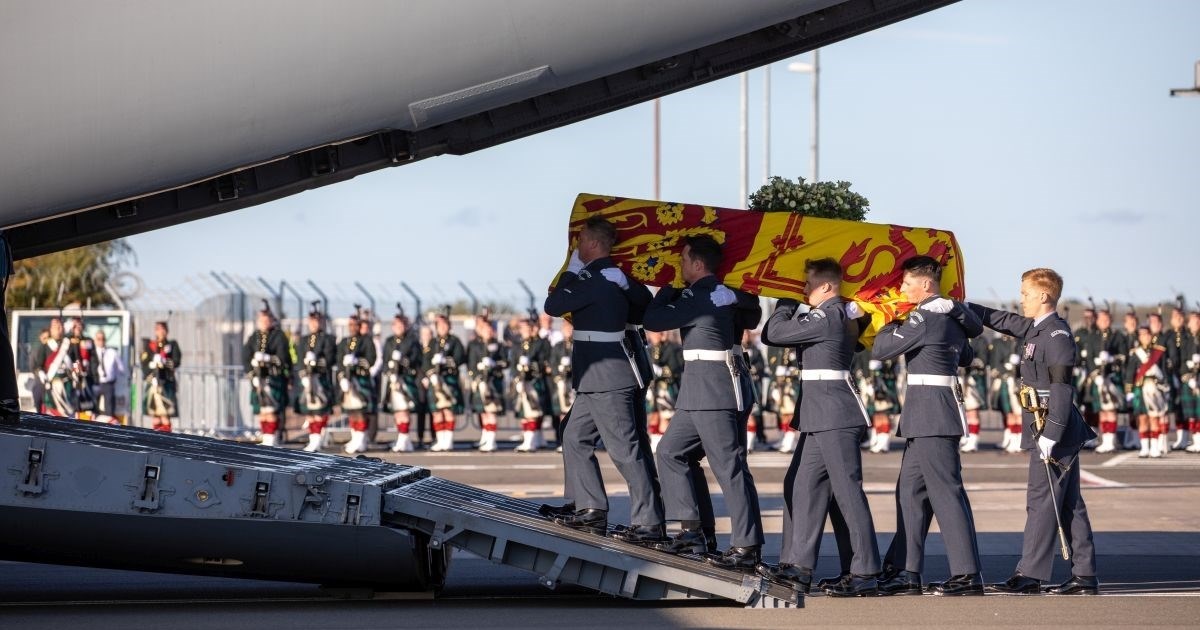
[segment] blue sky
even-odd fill
[[[1066,295],[1146,302],[1169,297],[1172,287],[1200,300],[1195,271],[1200,265],[1200,98],[1169,98],[1169,88],[1189,87],[1200,52],[1200,2],[1185,0],[968,0],[821,50],[821,179],[848,181],[872,202],[868,221],[937,227],[954,231],[965,254],[969,296],[1015,298],[1020,271],[1050,265],[1066,276]],[[358,279],[386,303],[402,295],[397,282],[405,280],[432,302],[457,297],[463,280],[485,299],[511,299],[520,293],[515,280],[523,277],[535,291],[546,285],[564,257],[565,227],[573,198],[581,192],[648,198],[652,195],[652,105],[645,104],[466,156],[440,156],[234,213],[132,237],[140,274],[150,289],[180,286],[187,276],[218,270],[271,279],[314,280],[350,296]],[[739,79],[734,77],[662,99],[662,198],[672,200],[743,208],[739,193]],[[810,77],[786,71],[787,62],[771,65],[771,175],[808,175]],[[750,190],[763,181],[763,69],[750,72]]]

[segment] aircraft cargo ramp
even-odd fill
[[[791,607],[802,601],[793,591],[758,578],[716,568],[693,556],[673,556],[551,524],[537,515],[537,505],[431,476],[428,470],[361,457],[353,458],[25,414],[18,426],[0,426],[0,558],[19,561],[306,582],[389,591],[436,591],[443,584],[452,547],[537,574],[542,585],[574,584],[609,595],[640,600],[727,599],[753,607]]]

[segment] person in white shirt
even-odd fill
[[[119,349],[107,346],[105,332],[97,331],[94,336],[94,342],[96,366],[96,378],[94,397],[96,402],[95,421],[113,424],[119,424],[116,414],[116,388],[119,381],[127,374],[125,362],[121,356]]]

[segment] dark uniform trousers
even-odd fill
[[[785,508],[783,516],[783,532],[780,559],[795,557],[794,545],[804,544],[793,535],[798,532],[793,525],[792,515],[795,493],[795,481],[799,468],[804,439],[807,434],[801,433],[783,482]],[[840,574],[850,573],[853,559],[853,552],[849,529],[844,517],[835,499],[831,495],[829,506],[829,520],[834,536],[839,558]],[[816,547],[810,555],[814,559],[819,557],[821,539],[815,542]],[[788,493],[786,489],[793,489]]]
[[[671,421],[671,426],[658,445],[657,458],[664,486],[667,520],[702,520],[701,507],[703,497],[696,496],[698,466],[693,467],[693,463],[706,456],[721,488],[733,527],[730,536],[730,545],[740,547],[760,545],[764,542],[756,488],[746,460],[744,428],[740,426],[738,412],[731,410],[677,410]],[[723,447],[705,449],[704,444]]]
[[[1072,574],[1078,576],[1096,576],[1095,552],[1090,521],[1080,489],[1080,474],[1078,464],[1078,447],[1063,449],[1056,445],[1052,450],[1051,455],[1065,466],[1069,466],[1069,471],[1064,473],[1056,466],[1050,465],[1051,476],[1054,480],[1054,495],[1058,501],[1056,505],[1052,501],[1044,465],[1036,449],[1031,451],[1027,493],[1027,518],[1023,541],[1022,557],[1016,568],[1021,574],[1031,578],[1046,581],[1051,578],[1053,561],[1059,547],[1054,509],[1061,514],[1063,529],[1071,549]]]
[[[884,559],[884,564],[918,573],[923,572],[925,542],[932,518],[936,514],[947,552],[951,576],[979,573],[981,567],[971,507],[962,482],[958,435],[909,438],[906,442],[896,492],[897,530]]]
[[[786,541],[779,561],[808,569],[815,567],[827,515],[834,500],[844,519],[853,556],[850,571],[858,575],[873,575],[880,572],[880,561],[873,521],[862,486],[861,455],[859,447],[866,431],[864,427],[841,428],[803,434],[802,443],[793,456],[793,462],[785,480],[785,488],[791,483],[791,497],[785,496],[787,507],[784,526],[785,536],[792,536]]]
[[[573,498],[578,509],[608,509],[608,501],[595,449],[598,440],[602,440],[612,461],[629,486],[631,505],[630,525],[654,526],[663,523],[663,506],[656,498],[660,496],[656,471],[646,440],[644,448],[637,423],[636,404],[642,402],[637,397],[637,389],[632,387],[606,392],[578,392],[564,434],[564,462],[567,496]]]

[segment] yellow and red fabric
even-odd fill
[[[843,270],[842,293],[872,315],[872,324],[862,337],[868,345],[879,328],[913,308],[899,294],[903,262],[912,256],[929,255],[943,264],[942,294],[957,300],[965,299],[963,256],[951,231],[809,217],[787,212],[759,212],[691,204],[580,194],[574,203],[569,224],[567,258],[577,242],[579,230],[590,217],[604,217],[617,228],[617,243],[612,252],[613,261],[628,275],[650,286],[684,286],[679,266],[685,237],[708,233],[723,245],[724,261],[717,274],[725,285],[766,297],[805,299],[805,261],[829,257],[839,262]]]

